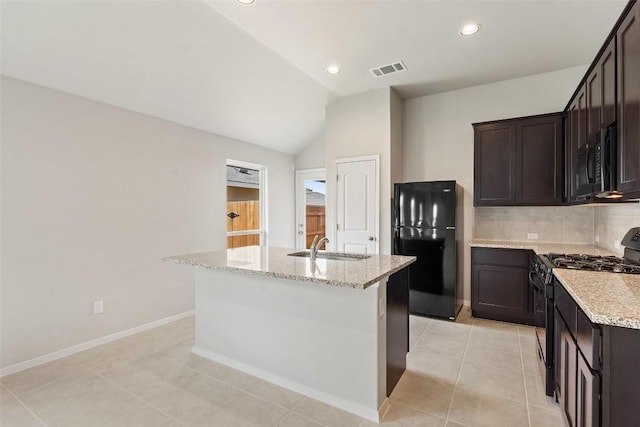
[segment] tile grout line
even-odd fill
[[[416,338],[413,344],[409,349],[409,354],[411,351],[416,345],[422,336],[424,335],[431,324],[431,319],[427,319],[429,320],[422,331],[421,332]],[[410,331],[410,326],[409,324],[409,333]]]
[[[458,374],[455,381],[454,388],[449,405],[445,419],[445,423],[450,420],[449,418],[450,413],[453,403],[461,374],[462,370],[465,360],[469,345],[471,334],[473,330],[474,322],[473,317],[471,317],[472,324],[471,324],[465,347],[464,354],[463,352],[463,357],[460,364]]]
[[[520,330],[519,328],[516,328],[518,337],[518,344],[519,348],[520,358],[522,373],[522,377],[525,396],[525,401],[527,413],[529,427],[532,427],[531,416],[529,405],[528,396],[526,377],[524,370],[524,358]]]
[[[281,423],[284,418],[291,413],[295,413],[294,414],[322,426],[323,424],[298,412],[294,410],[306,399],[311,399],[306,396],[275,384],[272,384],[283,389],[299,395],[303,397],[291,408],[286,407],[267,399],[262,396],[253,393],[240,387],[192,367],[181,363],[171,357],[161,354],[161,350],[157,350],[147,354],[159,357],[177,366],[181,366],[215,381],[230,387],[241,393],[258,399],[266,403],[286,410],[287,411],[284,415],[274,426],[274,427]],[[259,378],[227,366],[227,368],[242,373],[258,380],[268,382]],[[217,408],[225,403],[234,396],[232,396],[214,408]],[[202,358],[208,362],[219,363],[205,358]],[[219,364],[225,367],[227,365]],[[365,422],[364,418],[361,422]]]
[[[225,381],[221,379],[187,365],[181,364],[177,361],[164,355],[155,352],[150,354],[152,354],[161,358],[174,365],[186,368],[193,372],[203,376],[211,380],[218,382],[239,392],[250,396],[277,407],[287,410],[287,413],[292,412],[306,396],[291,390],[281,387],[282,388],[304,397],[291,409],[269,400],[259,395],[253,393],[238,386]],[[237,371],[250,377],[263,381],[262,379],[252,376],[241,371]],[[217,408],[234,396],[231,397],[215,407]],[[218,363],[205,358],[204,359],[210,362]],[[226,367],[236,371],[234,368]],[[273,385],[280,387],[276,384]],[[227,366],[220,364],[223,366]]]
[[[8,393],[34,417],[41,425],[46,427],[48,426],[44,421],[39,418],[37,414],[36,414],[16,395],[3,384],[0,384],[0,387],[4,388]]]
[[[288,410],[275,424],[274,423],[272,427],[276,427],[281,424],[284,419],[291,413],[291,410]]]
[[[302,395],[300,395],[304,397],[292,408],[291,407],[290,413],[292,413],[303,418],[313,422],[319,425],[325,425],[307,416],[295,411],[305,399],[311,399],[306,396]]]
[[[180,424],[186,427],[188,425],[177,419],[148,402],[130,391],[120,386],[120,385],[106,377],[97,372],[90,369],[91,368],[86,368],[95,375],[111,384],[132,397],[137,400],[143,403],[147,406],[166,416]]]
[[[235,390],[240,393],[253,397],[266,403],[286,410],[287,411],[284,415],[274,426],[274,427],[281,423],[284,418],[291,413],[306,419],[322,426],[322,424],[315,420],[295,411],[296,408],[306,399],[311,399],[306,396],[296,392],[274,384],[276,386],[301,396],[302,398],[291,408],[286,407],[253,393],[238,386],[230,383],[187,365],[181,364],[177,361],[165,355],[159,354],[160,350],[149,354],[151,354],[160,357],[168,362],[188,369],[207,378],[225,385]],[[233,368],[228,367],[228,368],[246,375],[261,381],[266,381],[256,377],[252,376],[241,371],[238,371]],[[217,408],[225,403],[229,400],[237,395],[230,397],[215,407]],[[204,358],[207,362],[218,363],[205,358]]]
[[[71,358],[76,355],[70,355],[63,358],[49,362],[40,366],[45,366],[49,363],[53,363],[69,359],[65,361],[73,366],[80,368],[80,372],[76,372],[56,378],[23,391],[20,394],[26,393],[41,388],[59,381],[83,374],[82,370],[86,371],[99,377],[114,385],[121,390],[153,409],[167,416],[181,425],[186,425],[163,411],[155,407],[129,391],[123,388],[116,383],[95,371],[88,365],[82,362],[78,362]],[[47,426],[25,403],[0,380],[0,386],[6,390],[43,425]],[[145,351],[141,352],[140,357],[152,355],[159,356],[166,360],[170,359],[157,354],[159,350],[154,351]],[[141,331],[136,334],[113,341],[115,342],[132,337],[138,334],[142,334],[149,331]],[[93,348],[77,353],[78,354],[95,349]],[[160,325],[153,329],[161,328],[166,325]],[[175,361],[171,360],[172,363],[177,364]],[[19,372],[15,374],[21,374]]]
[[[71,377],[79,374],[78,372],[74,372],[51,380],[34,386],[16,394],[9,389],[9,387],[0,380],[0,384],[6,389],[11,392],[11,394],[17,397],[19,395],[48,385],[57,381]],[[45,366],[49,363],[53,363],[56,362],[61,361],[65,358],[52,361],[45,364],[30,368],[23,371],[17,372],[10,375],[17,375],[32,369],[40,367]],[[78,368],[85,368],[83,364],[69,360],[70,364],[77,365]],[[4,377],[5,380],[8,376]]]

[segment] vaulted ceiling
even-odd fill
[[[1,1],[0,6],[2,30],[1,74],[288,153],[295,153],[322,132],[325,107],[339,97],[390,86],[407,98],[587,64],[592,60],[627,1],[610,0],[538,1],[412,1],[396,0],[382,1],[258,0],[249,7],[234,0],[100,1]],[[408,70],[377,79],[369,69],[402,60]],[[461,38],[457,29],[470,21],[481,23],[482,29],[475,37]],[[341,73],[331,76],[324,71],[330,63],[340,64]]]

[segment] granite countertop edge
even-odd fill
[[[572,272],[580,278],[569,279],[563,276],[563,270],[554,269],[554,275],[579,306],[592,323],[603,325],[629,328],[634,329],[640,329],[640,316],[629,317],[616,315],[611,312],[616,310],[610,306],[620,303],[616,302],[611,303],[609,298],[595,298],[599,301],[590,303],[585,301],[586,285],[594,282],[603,283],[605,287],[621,277],[620,273],[594,272],[588,271]],[[538,254],[542,254],[555,251],[549,249],[554,247],[576,249],[576,252],[604,255],[610,255],[614,252],[588,244],[565,244],[561,243],[505,241],[473,240],[468,246],[480,248],[511,249],[520,249],[531,250]],[[604,280],[600,280],[603,274],[611,275]],[[640,289],[640,277],[637,282]],[[603,304],[599,308],[597,304]]]
[[[352,281],[346,280],[339,280],[328,278],[314,277],[306,275],[288,273],[276,271],[269,271],[250,269],[225,265],[218,265],[208,262],[200,262],[186,258],[191,255],[173,256],[163,257],[161,261],[177,264],[186,265],[204,268],[212,270],[229,271],[251,275],[271,277],[281,279],[302,282],[308,282],[333,286],[361,290],[366,289],[383,279],[401,270],[416,261],[416,257],[403,256],[407,260],[392,268],[386,269],[382,272],[365,280],[356,280]],[[354,262],[352,261],[336,261],[339,262]]]

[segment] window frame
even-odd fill
[[[260,229],[225,232],[227,237],[258,234],[261,247],[267,246],[268,235],[267,200],[267,166],[231,159],[227,159],[225,168],[229,166],[250,169],[258,171],[259,188],[258,189],[259,193],[260,221]],[[228,202],[228,193],[226,193],[226,202]],[[226,168],[225,170],[225,177],[226,175]]]

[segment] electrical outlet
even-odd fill
[[[95,301],[93,304],[93,313],[96,314],[100,314],[104,312],[103,303],[103,301]]]
[[[600,241],[599,235],[595,235],[595,242],[597,243],[601,242]]]
[[[537,240],[538,238],[538,234],[536,233],[528,233],[527,235],[527,239],[532,240]]]

